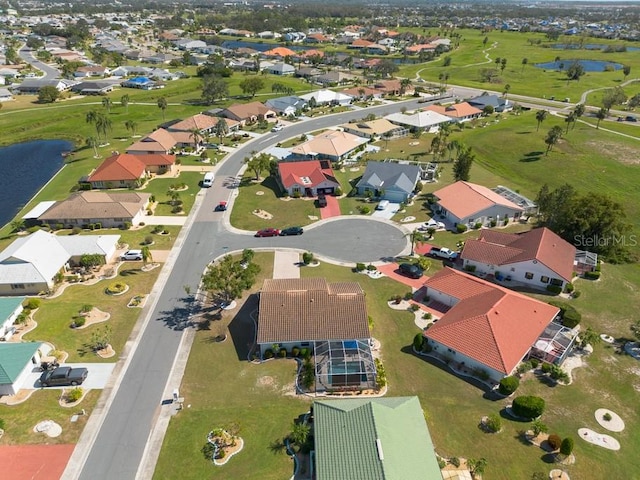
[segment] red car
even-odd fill
[[[273,228],[266,228],[258,231],[255,236],[258,237],[268,237],[279,236],[280,234],[280,230]]]

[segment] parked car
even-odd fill
[[[440,221],[437,221],[432,218],[431,219],[426,222],[425,222],[424,226],[427,228],[444,229],[446,228],[444,223]]]
[[[437,258],[448,260],[453,260],[458,257],[458,253],[453,251],[448,248],[444,247],[439,248],[437,247],[432,247],[428,254],[432,257]]]
[[[42,387],[57,386],[74,386],[82,384],[87,377],[89,371],[85,368],[59,367],[52,370],[48,370],[43,373],[40,378],[40,383]]]
[[[271,132],[276,132],[280,131],[284,128],[283,125],[277,124],[271,129]]]
[[[636,122],[638,121],[636,117],[631,115],[629,115],[625,117],[625,120],[629,122]]]
[[[400,273],[410,278],[417,279],[421,278],[423,275],[423,270],[417,265],[409,263],[404,263],[399,265]]]
[[[390,202],[387,200],[381,200],[376,207],[376,210],[380,211],[384,210],[388,207]]]
[[[278,229],[272,228],[266,228],[258,231],[257,232],[255,236],[258,237],[268,237],[279,236],[280,232]]]
[[[142,250],[129,250],[122,254],[121,256],[121,260],[128,260],[139,261],[143,260]]]
[[[297,235],[302,235],[304,232],[303,228],[298,226],[292,226],[294,227],[289,227],[282,230],[281,229],[280,235],[282,236]]]
[[[327,206],[327,202],[326,197],[323,193],[319,193],[318,196],[317,200],[317,204],[318,208],[323,208]]]
[[[222,201],[224,202],[219,202],[219,203],[215,208],[214,210],[217,211],[226,211],[227,209],[227,202],[226,202]]]

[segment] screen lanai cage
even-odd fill
[[[551,322],[540,336],[531,349],[529,356],[536,358],[548,363],[552,363],[560,366],[569,353],[577,335],[570,329],[555,322]]]
[[[368,342],[357,340],[351,341],[317,341],[314,347],[315,353],[316,392],[324,392],[358,390],[376,389],[376,371],[375,364]]]

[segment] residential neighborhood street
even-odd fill
[[[43,72],[44,76],[40,77],[41,80],[52,80],[56,78],[60,78],[60,72],[55,68],[36,59],[33,55],[31,50],[26,48],[24,46],[18,50],[18,54],[24,61],[28,63],[35,68]]]

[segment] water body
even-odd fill
[[[254,42],[240,41],[230,40],[224,42],[220,47],[234,50],[240,48],[249,48],[255,50],[259,52],[265,52],[272,49],[279,47],[286,47],[282,44],[263,44]],[[309,49],[308,47],[294,46],[288,46],[289,49],[296,51],[304,51]]]
[[[610,45],[600,44],[583,44],[581,48],[579,44],[554,44],[551,48],[557,49],[576,50],[580,49],[593,50],[604,50]],[[631,47],[624,45],[627,52],[640,50],[640,47]],[[613,47],[617,47],[614,44]]]
[[[0,167],[4,173],[0,177],[0,225],[4,225],[11,221],[20,209],[60,170],[64,163],[63,154],[72,150],[73,146],[70,142],[59,140],[41,140],[22,143],[0,148]]]
[[[595,60],[566,59],[557,61],[534,64],[538,68],[553,70],[559,70],[564,71],[568,69],[573,63],[577,62],[582,65],[582,66],[586,72],[601,72],[605,71],[605,68],[612,68],[615,70],[619,70],[623,68],[622,64],[611,62]]]

